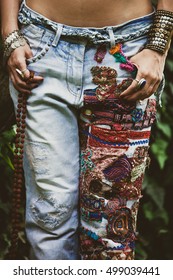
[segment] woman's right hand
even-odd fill
[[[41,82],[43,81],[43,77],[39,76],[33,76],[33,72],[29,71],[27,68],[26,59],[28,59],[32,57],[32,52],[28,44],[27,43],[23,46],[21,46],[15,49],[11,54],[7,61],[7,66],[9,74],[9,75],[16,90],[17,90],[22,93],[26,94],[30,94],[33,88],[34,88],[38,87]],[[21,73],[22,75],[18,74]],[[15,70],[18,69],[17,71]]]

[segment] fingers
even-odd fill
[[[34,82],[34,81],[31,83],[32,82],[28,83],[19,77],[17,77],[12,73],[11,72],[10,77],[15,88],[17,90],[22,93],[29,94],[31,94],[32,89],[36,88],[37,86],[38,88],[38,83]]]
[[[163,71],[165,63],[165,57],[151,50],[145,49],[143,49],[135,55],[134,56],[130,58],[131,63],[136,66],[137,73],[136,77],[128,88],[121,93],[120,96],[124,101],[134,102],[139,100],[143,100],[147,98],[157,91],[159,85],[162,79],[163,75]],[[145,82],[143,84],[143,81],[147,81]]]
[[[130,102],[134,102],[139,100],[143,100],[147,98],[154,93],[157,89],[160,83],[160,79],[153,79],[145,76],[139,76],[139,73],[136,78],[137,79],[134,79],[132,83],[124,92],[120,94],[120,98],[121,98],[126,101]]]
[[[26,68],[22,70],[18,69],[20,68],[16,68],[12,70],[10,74],[11,79],[15,88],[22,93],[29,94],[31,93],[32,89],[33,89],[39,86],[39,84],[43,81],[43,77],[39,76],[35,76],[33,71],[30,71]]]
[[[25,45],[24,47],[20,47],[13,51],[8,61],[8,66],[9,74],[14,86],[19,92],[29,94],[31,93],[32,89],[38,87],[43,80],[43,77],[39,76],[36,76],[34,72],[29,70],[27,67],[26,62],[26,58],[28,58],[32,57],[32,53],[29,47],[30,46]]]

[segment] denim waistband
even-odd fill
[[[93,27],[78,27],[66,25],[52,21],[44,16],[33,10],[27,6],[25,0],[23,0],[19,12],[18,19],[20,23],[25,25],[30,24],[36,24],[42,26],[51,30],[57,33],[57,41],[60,36],[64,36],[76,39],[76,38],[81,39],[87,39],[89,43],[96,44],[101,43],[111,43],[112,46],[116,43],[130,41],[139,37],[144,36],[147,34],[153,20],[154,11],[151,13],[142,17],[137,18],[123,23],[118,25],[112,26],[106,26],[101,28]]]

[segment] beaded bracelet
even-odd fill
[[[158,52],[162,54],[163,54],[168,50],[169,46],[173,33],[173,12],[169,11],[161,10],[157,10],[154,16],[153,24],[152,25],[149,31],[148,36],[148,41],[146,45],[145,46],[146,49],[150,49]]]
[[[27,41],[24,37],[20,32],[19,30],[14,30],[14,31],[7,35],[8,36],[4,39],[3,43],[4,49],[4,58],[7,59],[8,59],[8,58],[15,49],[21,46],[24,46],[27,42]]]

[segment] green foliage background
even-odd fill
[[[151,162],[149,169],[147,170],[143,186],[143,197],[141,200],[138,218],[138,229],[139,233],[137,242],[136,243],[136,259],[140,259],[173,260],[173,44],[172,44],[168,55],[165,70],[166,86],[162,98],[162,107],[158,109],[158,120],[155,124],[152,132],[150,152]],[[6,259],[6,257],[10,243],[10,229],[11,225],[10,221],[11,201],[12,192],[11,187],[13,168],[12,162],[14,141],[15,132],[13,126],[8,129],[0,133],[0,259]],[[28,248],[25,237],[24,230],[24,217],[21,224],[22,229],[19,234],[20,240],[19,252],[18,259],[27,259],[28,253]],[[21,216],[24,216],[24,210],[25,197],[23,192],[23,208],[21,208]],[[0,95],[2,92],[2,88],[0,88]]]
[[[138,219],[138,228],[140,233],[139,238],[139,242],[137,242],[137,253],[136,257],[139,259],[153,259],[164,260],[168,259],[173,260],[173,42],[172,44],[167,59],[165,71],[166,86],[162,98],[162,106],[158,111],[158,118],[152,132],[150,153],[151,159],[151,163],[149,169],[147,170],[143,186],[143,200],[142,198]]]

